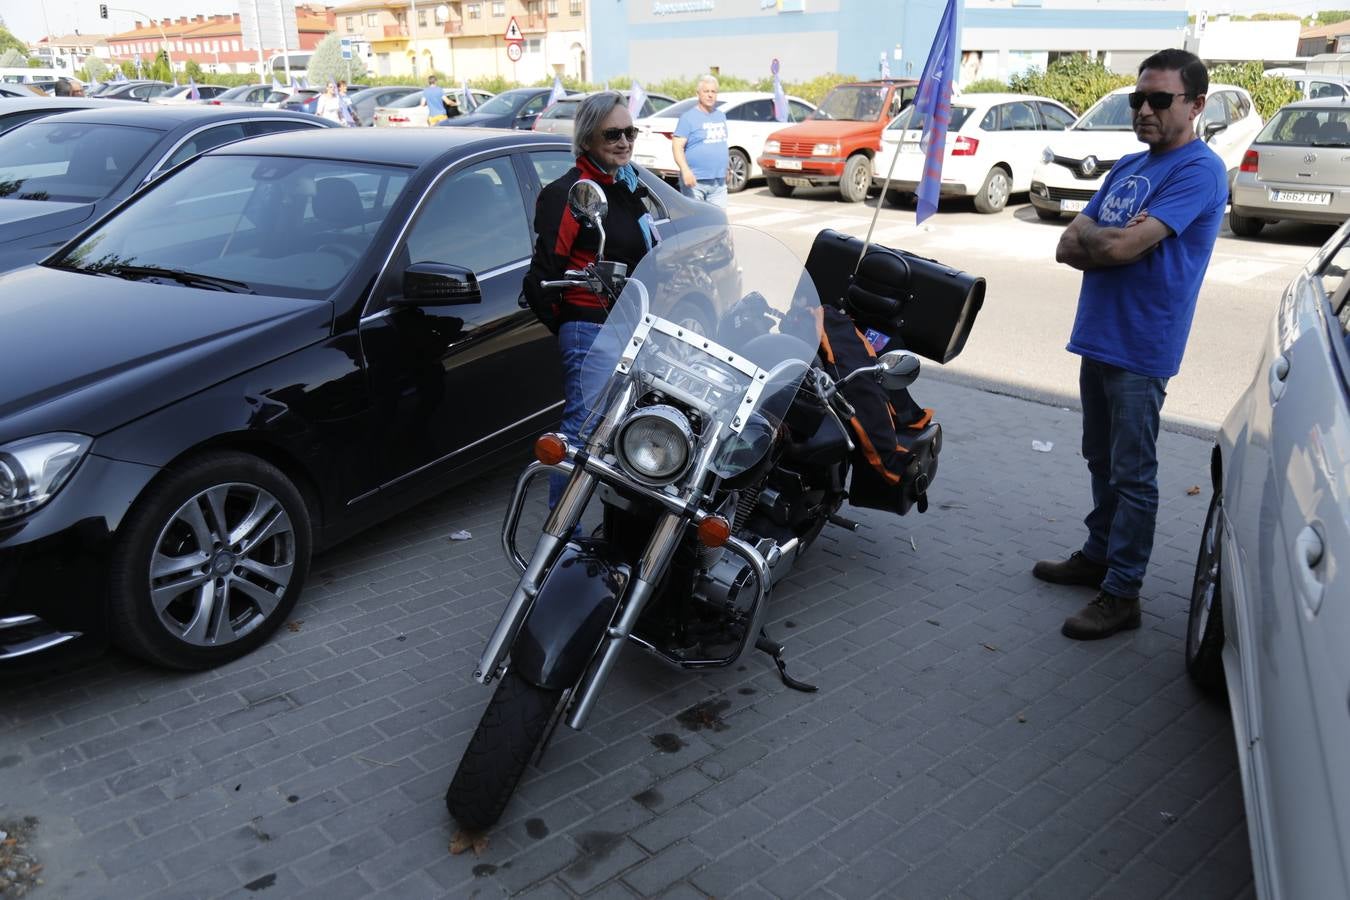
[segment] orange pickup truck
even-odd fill
[[[828,185],[838,185],[842,200],[850,202],[863,201],[871,185],[873,160],[880,147],[882,130],[901,110],[913,102],[919,83],[913,79],[886,79],[882,80],[840,84],[833,88],[815,111],[805,121],[770,134],[758,163],[766,176],[769,189],[775,196],[789,197],[796,187]]]

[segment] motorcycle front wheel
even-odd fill
[[[483,831],[495,824],[503,813],[529,761],[543,738],[562,694],[561,690],[536,687],[509,669],[500,682],[464,753],[446,794],[446,806],[451,816],[467,831]]]

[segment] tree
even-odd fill
[[[204,72],[201,67],[195,60],[188,59],[184,67],[185,75],[198,83],[205,82],[205,77]]]
[[[149,66],[145,68],[145,77],[156,80],[170,82],[174,81],[174,75],[169,63],[169,59],[166,50],[160,49]]]
[[[16,36],[6,27],[0,21],[0,53],[13,49],[26,56],[27,52],[27,44]]]
[[[319,86],[339,80],[352,81],[365,73],[365,64],[354,52],[350,60],[342,59],[340,37],[335,33],[331,33],[320,41],[312,53],[307,72],[307,79],[312,86]]]
[[[89,81],[102,82],[108,71],[108,67],[103,60],[95,56],[91,55],[86,58],[84,66],[84,71]]]
[[[10,68],[15,67],[24,67],[28,63],[26,55],[17,49],[13,48],[9,48],[0,53],[0,67]]]
[[[1334,24],[1350,19],[1350,10],[1321,10],[1316,15],[1316,24],[1320,26]]]

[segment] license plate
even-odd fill
[[[1272,200],[1276,202],[1309,205],[1329,205],[1331,200],[1331,194],[1324,192],[1291,191],[1283,190],[1272,190]]]
[[[803,168],[801,162],[796,160],[785,160],[776,161],[775,166],[780,169],[787,170],[799,171]]]
[[[1065,199],[1060,201],[1062,212],[1078,212],[1084,210],[1088,201],[1084,200]]]
[[[810,179],[797,177],[787,177],[783,179],[785,184],[796,187],[811,187]]]

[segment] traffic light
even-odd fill
[[[107,4],[99,4],[99,17],[104,20],[108,19],[108,8]]]

